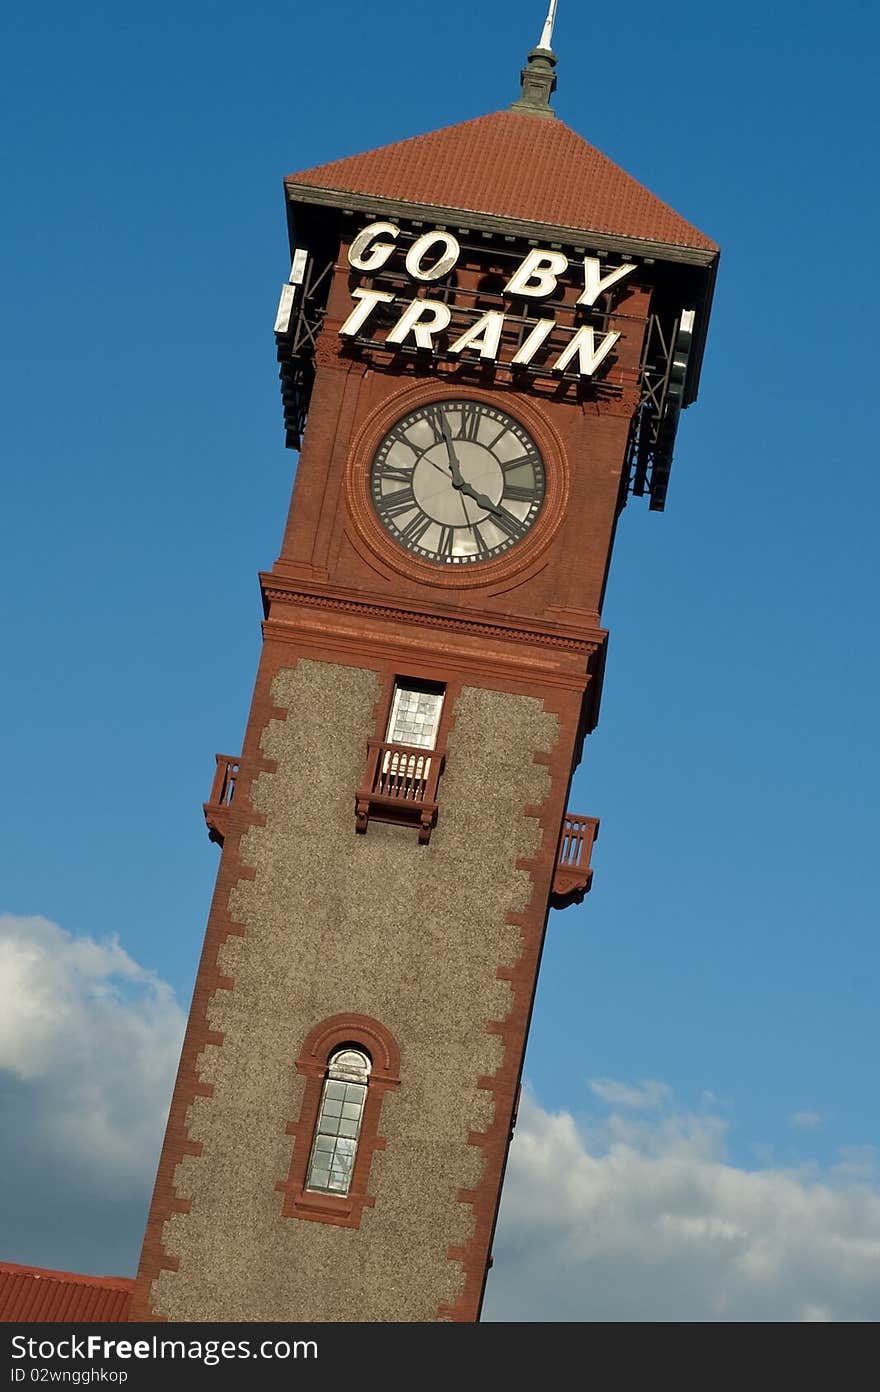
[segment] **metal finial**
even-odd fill
[[[528,54],[527,65],[521,72],[522,93],[519,99],[511,105],[511,110],[553,118],[557,115],[550,106],[550,98],[556,87],[555,70],[557,59],[551,47],[558,0],[551,0],[538,46]]]
[[[548,14],[544,24],[540,39],[537,47],[541,49],[552,50],[552,39],[557,7],[557,0],[550,0]]]

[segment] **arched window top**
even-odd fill
[[[353,1082],[367,1083],[371,1067],[371,1060],[365,1051],[351,1047],[345,1047],[334,1052],[329,1059],[328,1068],[328,1077]]]
[[[371,1084],[379,1079],[383,1085],[399,1083],[400,1053],[394,1038],[381,1023],[370,1017],[348,1013],[344,1013],[326,1019],[314,1027],[305,1038],[301,1052],[296,1064],[298,1071],[323,1080],[326,1076],[329,1062],[338,1051],[356,1050],[366,1055],[370,1062],[370,1074]]]

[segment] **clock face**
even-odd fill
[[[384,438],[373,460],[370,483],[374,508],[385,530],[414,556],[452,566],[486,561],[507,552],[524,538],[539,516],[545,493],[544,463],[533,439],[517,421],[497,408],[472,400],[449,400],[425,405],[404,416]]]

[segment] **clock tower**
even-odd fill
[[[522,94],[510,109],[293,175],[285,181],[292,259],[275,324],[288,445],[302,452],[279,558],[262,577],[264,645],[240,758],[221,756],[205,817],[222,855],[132,1303],[133,1320],[474,1321],[479,1315],[548,913],[584,898],[597,820],[568,810],[569,781],[598,714],[606,641],[600,615],[615,527],[630,494],[663,509],[679,412],[695,399],[718,254],[714,244],[555,117],[552,15],[522,74]]]

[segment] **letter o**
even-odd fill
[[[438,230],[426,232],[415,241],[407,254],[405,262],[407,271],[414,279],[424,282],[436,281],[448,273],[456,264],[460,254],[460,244],[452,234]],[[427,269],[423,267],[422,262],[432,249],[439,246],[444,248],[437,263]]]

